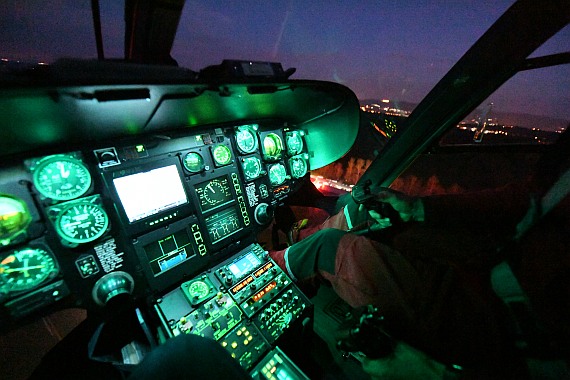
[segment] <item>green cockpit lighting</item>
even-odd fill
[[[18,236],[25,232],[32,219],[30,212],[24,201],[15,197],[8,195],[0,195],[0,245],[8,245]]]
[[[231,163],[232,159],[232,155],[231,151],[229,147],[225,145],[217,145],[217,146],[213,148],[212,153],[215,163],[219,166],[227,165],[227,164]]]
[[[254,152],[257,148],[257,137],[256,135],[257,125],[249,125],[245,126],[241,126],[237,128],[235,136],[238,149],[241,153],[246,154]]]
[[[198,153],[194,152],[190,152],[185,155],[183,161],[183,165],[189,172],[194,173],[199,173],[205,169],[205,165],[203,157]]]
[[[274,133],[270,133],[264,137],[263,141],[263,145],[264,153],[265,158],[270,159],[279,158],[283,150],[283,143],[281,137]]]
[[[95,240],[102,236],[106,231],[109,225],[109,219],[107,214],[101,205],[92,202],[97,197],[92,198],[66,204],[62,208],[56,207],[51,209],[58,213],[55,222],[55,227],[58,234],[62,240],[75,245],[90,242]]]
[[[70,156],[64,155],[55,155],[43,158],[37,163],[33,169],[33,182],[38,192],[45,197],[58,201],[69,200],[77,198],[83,195],[89,190],[92,180],[90,173],[86,166],[79,160]]]
[[[14,251],[5,257],[0,262],[0,293],[8,294],[12,292],[18,292],[31,290],[44,282],[47,278],[52,278],[59,272],[52,256],[46,250],[38,248],[28,248],[30,247]]]
[[[302,136],[305,134],[301,131],[292,131],[286,133],[286,144],[288,151],[289,155],[294,155],[298,154],[302,152],[304,146]]]

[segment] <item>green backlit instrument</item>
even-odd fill
[[[245,154],[253,153],[258,147],[256,134],[254,126],[242,126],[237,129],[235,136],[238,150],[242,153]]]
[[[0,293],[6,294],[16,292],[27,291],[35,288],[49,279],[55,277],[58,272],[56,264],[52,256],[46,250],[39,248],[26,248],[14,251],[3,258],[0,262]]]
[[[45,197],[58,201],[62,201],[74,199],[83,196],[89,189],[91,185],[92,179],[88,169],[81,161],[70,156],[62,155],[55,155],[42,158],[33,169],[33,183],[39,193]]]
[[[81,244],[93,241],[102,236],[106,231],[109,225],[109,218],[103,207],[88,200],[74,202],[64,206],[59,212],[55,220],[55,227],[57,232],[62,239],[70,243],[77,244]]]
[[[0,245],[7,245],[9,244],[20,235],[25,232],[32,219],[30,212],[25,202],[18,198],[6,194],[0,195]]]
[[[213,156],[214,160],[218,166],[222,166],[231,163],[232,158],[232,154],[230,149],[228,146],[224,145],[219,145],[215,147],[214,147],[212,151]]]

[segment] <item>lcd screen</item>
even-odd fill
[[[113,179],[113,182],[127,217],[130,223],[146,218],[167,210],[171,209],[188,202],[180,176],[176,165],[172,165],[154,169],[147,171]]]
[[[250,253],[233,263],[229,267],[230,271],[238,278],[241,278],[244,274],[248,273],[256,267],[261,263],[258,257],[254,253]]]
[[[236,208],[230,208],[217,213],[206,218],[205,222],[212,244],[213,244],[233,234],[242,229]]]
[[[154,277],[168,270],[194,256],[195,254],[191,244],[190,236],[186,230],[181,230],[165,238],[164,238],[143,247]]]

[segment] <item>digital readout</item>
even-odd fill
[[[249,276],[243,280],[239,283],[234,286],[234,287],[230,289],[232,294],[234,295],[236,294],[248,285],[254,281],[254,278],[251,276]]]
[[[273,267],[273,263],[271,262],[269,262],[266,264],[261,268],[254,273],[255,277],[259,277],[265,273],[271,268]]]
[[[209,234],[212,245],[223,239],[233,234],[242,229],[236,208],[230,208],[217,213],[210,216],[205,219],[205,224]],[[239,278],[238,272],[234,272],[233,266],[230,266],[230,270]]]
[[[273,281],[267,285],[260,291],[253,296],[250,302],[252,304],[257,302],[267,295],[271,290],[275,288],[277,284],[275,283],[277,282]]]

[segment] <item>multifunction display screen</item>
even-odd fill
[[[258,266],[261,263],[258,257],[254,253],[250,253],[245,256],[241,258],[233,263],[229,265],[228,269],[233,273],[236,278],[240,278],[244,275],[248,273],[254,268]]]
[[[233,200],[227,175],[216,178],[199,184],[195,188],[199,199],[201,210],[205,212],[229,203]]]
[[[184,229],[157,241],[144,246],[144,250],[150,265],[153,275],[156,276],[174,267],[195,255],[188,232]]]
[[[176,165],[172,165],[154,169],[147,171],[113,179],[113,183],[125,212],[130,223],[152,216],[159,213],[179,206],[188,202],[180,176]]]
[[[233,207],[228,209],[221,211],[206,218],[205,222],[210,238],[212,244],[213,244],[233,234],[242,229],[238,213],[235,207]]]

